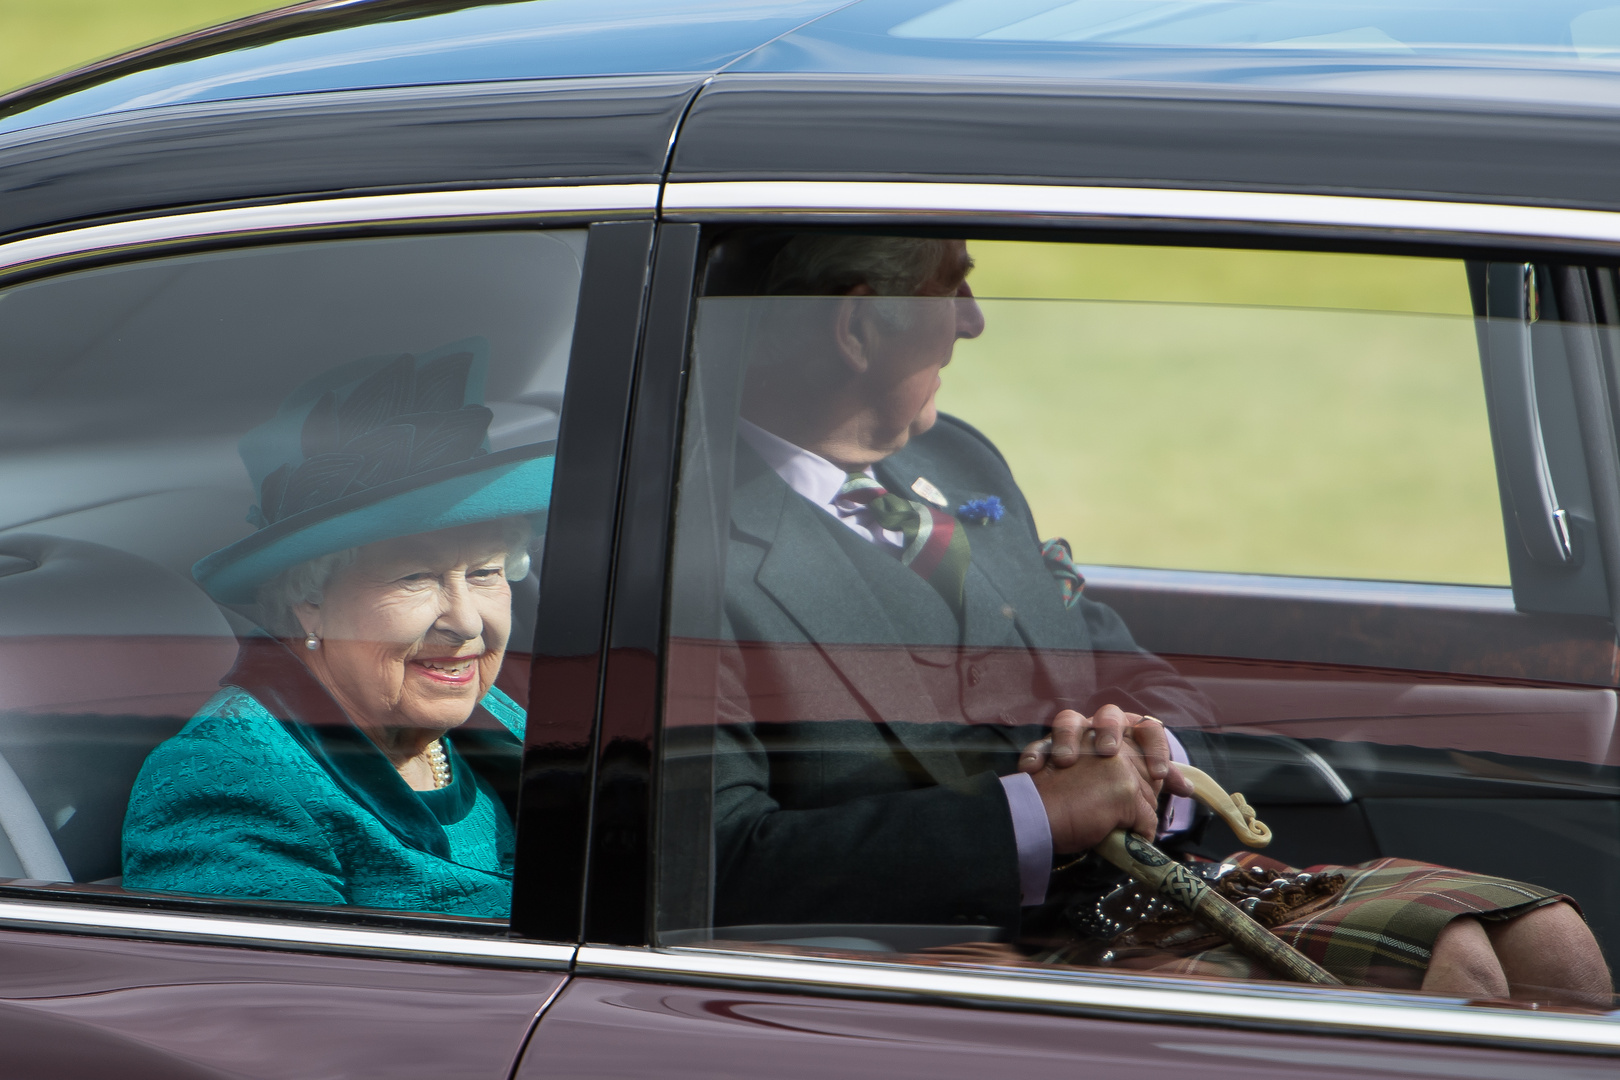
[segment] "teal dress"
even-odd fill
[[[248,663],[250,644],[224,686],[179,733],[152,752],[135,782],[123,830],[124,888],[502,918],[509,916],[514,834],[508,809],[520,754],[525,711],[504,693],[492,687],[468,723],[446,738],[452,773],[451,785],[434,792],[413,791],[371,742],[348,721],[303,666],[276,643],[252,642],[260,657]]]

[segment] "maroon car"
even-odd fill
[[[1341,932],[1315,953],[1339,985],[1307,984],[1248,960],[1168,895],[1153,900],[1053,831],[1019,755],[1065,713],[1158,717],[1170,755],[1240,793],[1275,835],[1249,894],[1230,826],[1166,790],[1154,810],[1158,847],[1309,954],[1294,926],[1373,872],[1453,874],[1519,898],[1447,912],[1500,920],[1549,904],[1607,950],[1620,946],[1620,9],[1590,1],[1294,0],[313,0],[124,55],[0,97],[0,1010],[5,1075],[162,1077],[457,1076],[1600,1077],[1612,1074],[1620,1029],[1609,987],[1581,998],[1504,973],[1505,994],[1424,989],[1428,945]],[[336,630],[337,595],[468,596],[475,583],[501,599],[464,633],[448,599],[388,692],[403,717],[415,679],[466,705],[418,757],[395,756],[343,690],[387,678],[341,668],[361,630]],[[491,548],[365,581],[383,545],[497,520],[527,523]],[[540,461],[546,478],[500,509],[454,514],[495,489],[454,484]],[[293,535],[301,559],[221,578]],[[340,529],[385,504],[411,521],[384,533]],[[879,364],[912,366],[874,389]]]

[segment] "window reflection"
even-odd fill
[[[273,246],[127,264],[43,280],[0,293],[0,485],[9,514],[0,525],[0,752],[21,793],[0,811],[0,876],[246,900],[345,905],[504,919],[509,904],[516,755],[523,727],[536,592],[532,563],[544,538],[554,444],[585,233],[470,234]]]
[[[1501,672],[1581,627],[1517,619],[1506,589],[1356,584],[1348,576],[1506,579],[1473,320],[1457,316],[984,299],[974,295],[971,246],[958,241],[826,234],[734,238],[715,251],[699,317],[677,535],[666,715],[665,851],[661,867],[661,941],[726,947],[1261,979],[1280,976],[1166,897],[1150,895],[1091,852],[1116,828],[1150,840],[1289,944],[1347,984],[1594,1007],[1609,1000],[1608,970],[1576,903],[1598,912],[1609,885],[1578,870],[1571,846],[1554,849],[1534,803],[1554,775],[1578,786],[1599,830],[1613,831],[1612,689],[1524,688],[1526,699],[1455,672],[1490,668],[1490,643],[1467,622],[1512,624],[1524,644],[1496,645]],[[1476,570],[1399,510],[1405,474],[1442,489],[1465,475]],[[1248,795],[1280,837],[1266,853],[1243,853],[1230,830],[1193,804],[1178,765],[1192,765]],[[1257,540],[1236,565],[1199,510],[1274,498],[1277,512],[1228,517]],[[1435,422],[1440,456],[1408,450],[1391,469],[1377,426]],[[1124,462],[1130,478],[1106,513],[1077,513],[1093,474]],[[1135,582],[1089,566],[1091,554],[1172,568]],[[1388,416],[1356,393],[1380,382],[1413,420]],[[1384,640],[1385,658],[1373,667],[1346,616]],[[1510,718],[1524,708],[1547,731],[1529,747]],[[1455,381],[1465,400],[1423,391],[1423,378]],[[1295,649],[1250,649],[1260,626]],[[1270,571],[1270,578],[1190,573],[1200,567]],[[1476,842],[1485,819],[1497,823],[1495,854]],[[1417,644],[1449,629],[1446,659]],[[1520,963],[1516,946],[1532,941],[1545,962]],[[1180,446],[1186,466],[1165,468],[1164,443]],[[1277,573],[1333,574],[1331,588]],[[1289,455],[1310,437],[1332,450]],[[1275,360],[1246,364],[1239,342]],[[1136,617],[1166,648],[1135,635]],[[1292,399],[1272,382],[1310,386]],[[1570,749],[1542,758],[1548,736]]]

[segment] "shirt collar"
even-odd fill
[[[739,435],[794,491],[819,506],[833,510],[839,492],[849,475],[845,470],[829,461],[778,436],[739,416]],[[871,477],[873,471],[868,467],[863,473]]]

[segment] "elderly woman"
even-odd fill
[[[423,358],[374,359],[344,366],[296,390],[272,420],[243,438],[241,451],[260,498],[248,517],[258,531],[198,562],[193,574],[214,599],[243,609],[255,603],[264,634],[244,639],[238,662],[216,694],[178,734],[151,753],[135,784],[124,828],[124,885],[133,888],[500,917],[508,914],[513,856],[512,811],[525,711],[495,686],[511,627],[511,581],[528,574],[527,544],[550,499],[550,443],[490,454],[485,440],[491,413],[478,400],[483,366],[470,350],[453,347]]]

